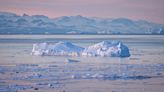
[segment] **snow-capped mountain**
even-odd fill
[[[113,19],[105,18],[85,17],[79,15],[75,16],[64,16],[52,19],[47,17],[48,16],[40,15],[36,15],[30,16],[26,14],[24,14],[21,16],[17,15],[13,13],[4,12],[0,12],[0,33],[3,34],[17,34],[15,33],[22,34],[160,34],[164,33],[164,25],[148,22],[144,20],[138,20],[136,21],[125,18],[121,18]]]

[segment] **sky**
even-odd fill
[[[45,15],[51,18],[53,18],[63,16],[70,16],[79,15],[91,17],[113,18],[127,18],[135,20],[141,19],[151,21],[149,22],[154,22],[162,24],[164,24],[164,0],[0,0],[0,11],[3,12],[12,12],[21,15],[25,13],[29,15]]]

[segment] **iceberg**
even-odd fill
[[[128,57],[130,56],[129,49],[128,47],[121,42],[119,41],[110,41],[112,42],[107,41],[103,41],[101,42],[96,44],[88,47],[89,48],[85,48],[85,49],[82,53],[82,55],[89,56],[104,56],[119,57]]]
[[[54,44],[46,43],[39,43],[33,44],[33,48],[31,54],[34,55],[45,55],[50,56],[48,55],[52,56],[50,55],[59,56],[99,56],[116,57],[128,57],[130,56],[129,49],[129,48],[120,41],[110,41],[112,42],[107,41],[103,41],[99,43],[93,45],[86,48],[81,47],[73,44],[69,42],[64,42],[60,41],[60,42]]]
[[[73,56],[79,56],[79,55],[84,49],[83,47],[77,46],[69,42],[64,42],[60,41],[60,42],[53,44],[45,43],[41,43],[33,44],[32,55],[57,55],[64,56],[62,55]]]

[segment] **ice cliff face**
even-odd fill
[[[33,44],[32,55],[52,55],[69,56],[103,56],[120,57],[129,57],[130,55],[128,47],[121,42],[119,41],[114,41],[110,42],[108,41],[104,41],[99,43],[98,43],[94,45],[88,47],[84,49],[83,47],[77,46],[69,42],[59,42],[54,44],[42,43]]]

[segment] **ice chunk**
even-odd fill
[[[94,45],[90,46],[83,51],[82,55],[91,56],[105,56],[120,57],[129,57],[130,55],[128,47],[123,44],[122,42],[118,41],[110,41],[112,42],[107,41],[103,41]]]
[[[119,41],[110,41],[112,42],[106,41],[102,41],[102,42],[95,44],[84,49],[83,47],[77,46],[69,42],[59,42],[54,44],[42,43],[34,44],[33,47],[32,51],[32,55],[59,55],[76,56],[80,56],[78,55],[87,56],[103,56],[120,57],[129,57],[130,55],[128,47],[121,42]]]
[[[80,62],[79,60],[70,59],[66,59],[65,62],[69,63],[73,63]]]
[[[32,54],[35,55],[43,55],[44,51],[45,52],[47,48],[47,43],[36,43],[38,44],[33,44]]]
[[[33,47],[32,51],[32,55],[63,55],[74,56],[78,56],[84,49],[83,47],[77,46],[69,42],[59,42],[55,44],[42,43],[34,44]]]

